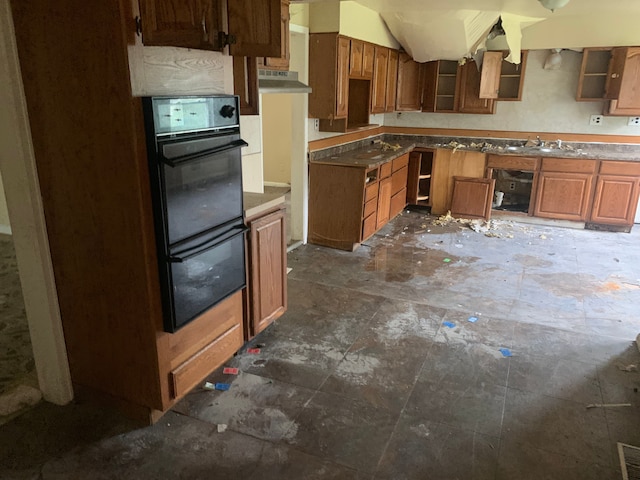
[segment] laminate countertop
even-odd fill
[[[285,196],[281,193],[257,193],[243,192],[243,203],[245,215],[245,219],[248,219],[259,216],[264,213],[280,205],[285,203]]]
[[[622,144],[562,142],[548,142],[541,145],[528,146],[525,140],[501,139],[463,138],[390,135],[386,134],[383,142],[363,141],[310,153],[309,163],[315,163],[364,168],[374,168],[409,152],[416,148],[447,149],[458,151],[471,151],[502,155],[572,159],[616,160],[640,162],[640,145]]]

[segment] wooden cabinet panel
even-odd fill
[[[605,175],[599,175],[596,184],[596,189],[590,217],[590,221],[601,224],[616,225],[626,225],[630,226],[634,223],[634,219],[638,202],[639,186],[639,179],[636,177],[632,177]]]
[[[386,92],[385,101],[385,112],[391,112],[395,111],[396,92],[397,88],[398,64],[398,52],[395,50],[389,50],[389,54],[387,72]]]
[[[454,217],[471,218],[483,218],[487,220],[490,218],[493,196],[495,185],[495,180],[487,178],[479,178],[457,177],[453,177],[453,191],[451,207],[451,213]]]
[[[362,232],[362,240],[365,240],[375,233],[377,229],[376,227],[377,221],[377,217],[375,212],[364,219],[363,223]]]
[[[230,45],[230,54],[236,56],[261,57],[280,57],[282,47],[282,36],[281,15],[282,7],[281,0],[233,0],[227,2],[228,26],[228,34],[235,36],[236,43]]]
[[[392,178],[392,194],[396,195],[395,194],[402,190],[407,188],[408,171],[408,167],[406,166],[393,173]]]
[[[250,287],[249,294],[251,310],[250,327],[251,334],[255,336],[286,311],[287,305],[287,290],[286,233],[284,208],[250,222],[249,228],[250,258],[249,257]]]
[[[348,39],[343,37],[338,37],[338,43],[337,66],[336,97],[337,101],[336,108],[336,118],[343,118],[347,116],[348,112],[349,82],[348,78],[349,64],[349,48],[350,44]]]
[[[372,79],[373,77],[374,68],[375,46],[372,44],[365,42],[363,48],[362,74],[363,77],[367,79]]]
[[[142,23],[143,44],[150,46],[170,46],[214,50],[223,50],[218,45],[218,32],[222,31],[222,13],[220,7],[220,2],[213,0],[140,0],[139,4]]]
[[[409,162],[409,158],[410,154],[408,153],[397,158],[392,160],[392,172],[395,172],[400,169],[407,166]]]
[[[544,171],[575,173],[593,173],[596,171],[597,161],[588,159],[573,159],[551,158],[543,158],[541,169]]]
[[[396,193],[391,197],[390,206],[390,218],[393,218],[403,211],[403,210],[407,204],[406,197],[407,199],[407,189],[405,188]]]
[[[280,55],[276,57],[268,57],[264,58],[264,67],[267,68],[277,70],[289,70],[290,52],[290,23],[289,0],[281,0],[281,14],[280,18],[281,26],[281,48]]]
[[[495,155],[491,154],[487,156],[487,168],[491,168],[513,170],[532,171],[537,170],[540,162],[540,159],[536,157],[524,157],[504,155]]]
[[[606,160],[601,162],[599,173],[602,175],[604,174],[611,175],[634,176],[640,177],[640,162],[618,161],[614,161]]]
[[[584,221],[587,217],[589,201],[591,197],[591,187],[593,175],[585,173],[571,173],[542,171],[539,175],[538,185],[534,210],[534,216],[558,219]]]
[[[453,177],[458,176],[463,177],[484,178],[486,160],[484,152],[472,152],[456,151],[445,149],[437,149],[435,154],[433,166],[431,194],[431,213],[439,215],[446,213],[451,207],[453,188]]]
[[[459,88],[459,102],[458,111],[462,113],[487,114],[493,114],[495,109],[495,101],[492,99],[480,98],[480,83],[481,75],[474,61],[468,61],[465,65],[461,66],[459,70],[460,79]]]
[[[387,91],[386,87],[387,77],[387,71],[389,55],[389,48],[381,47],[376,46],[374,59],[371,101],[371,113],[384,113],[386,109],[386,97]]]
[[[233,57],[234,94],[239,96],[240,115],[259,115],[259,99],[257,73],[257,63],[255,58],[249,57]]]
[[[389,221],[390,215],[390,206],[392,191],[392,178],[386,178],[379,181],[379,186],[377,210],[376,223],[376,229],[380,229]]]
[[[348,38],[331,33],[310,34],[309,41],[309,81],[312,91],[309,95],[309,116],[313,118],[325,119],[332,122],[336,119],[346,119],[348,110],[349,84],[349,60],[350,42]],[[342,124],[346,125],[346,121],[343,120]]]
[[[423,66],[424,73],[423,98],[422,110],[428,112],[437,112],[450,113],[458,111],[459,81],[459,73],[460,69],[456,61],[441,61],[426,62]]]
[[[401,52],[399,56],[398,75],[398,81],[396,99],[396,111],[420,111],[422,98],[422,70],[421,65],[413,60],[408,54]]]
[[[479,98],[486,99],[497,99],[499,95],[502,60],[502,52],[498,51],[486,51],[483,56],[481,76],[479,92]]]
[[[611,48],[584,48],[583,55],[578,81],[578,86],[576,96],[576,101],[598,101],[604,99],[611,55]]]
[[[376,212],[377,208],[377,191],[376,193],[376,197],[366,202],[364,208],[363,215],[365,218],[368,217]]]
[[[350,40],[349,67],[349,76],[359,78],[363,76],[363,67],[364,43],[362,40],[352,39]]]
[[[378,190],[379,186],[378,182],[376,182],[372,184],[367,186],[365,190],[365,202],[368,202],[378,198]]]
[[[392,172],[392,162],[388,162],[381,165],[379,170],[380,174],[380,179],[385,178],[390,176]]]
[[[521,64],[514,64],[504,60],[509,55],[509,51],[503,52],[503,61],[501,65],[498,101],[520,101],[522,96],[528,53],[527,49],[521,52]]]
[[[640,75],[640,47],[617,47],[612,50],[612,56],[605,89],[605,98],[611,99],[608,113],[614,115],[635,115],[640,114],[640,90],[637,86]]]

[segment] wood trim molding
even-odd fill
[[[445,129],[429,128],[381,126],[374,128],[312,141],[309,142],[308,151],[312,152],[360,140],[365,138],[382,134],[399,134],[410,135],[443,136],[512,139],[534,139],[539,136],[541,140],[549,142],[560,139],[564,142],[586,142],[633,144],[640,144],[640,136],[622,135],[582,134],[571,133],[516,131],[484,130],[458,129]]]

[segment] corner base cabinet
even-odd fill
[[[287,278],[285,210],[282,208],[259,216],[247,219],[247,224],[249,228],[248,245],[248,288],[247,293],[248,301],[247,310],[246,335],[247,339],[252,338],[263,330],[286,311],[287,305]]]

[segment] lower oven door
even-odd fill
[[[214,232],[197,238],[171,252],[167,260],[164,271],[165,275],[164,281],[165,331],[174,332],[231,294],[236,292],[246,286],[245,257],[245,233],[247,229],[244,225],[237,225],[221,233]]]

